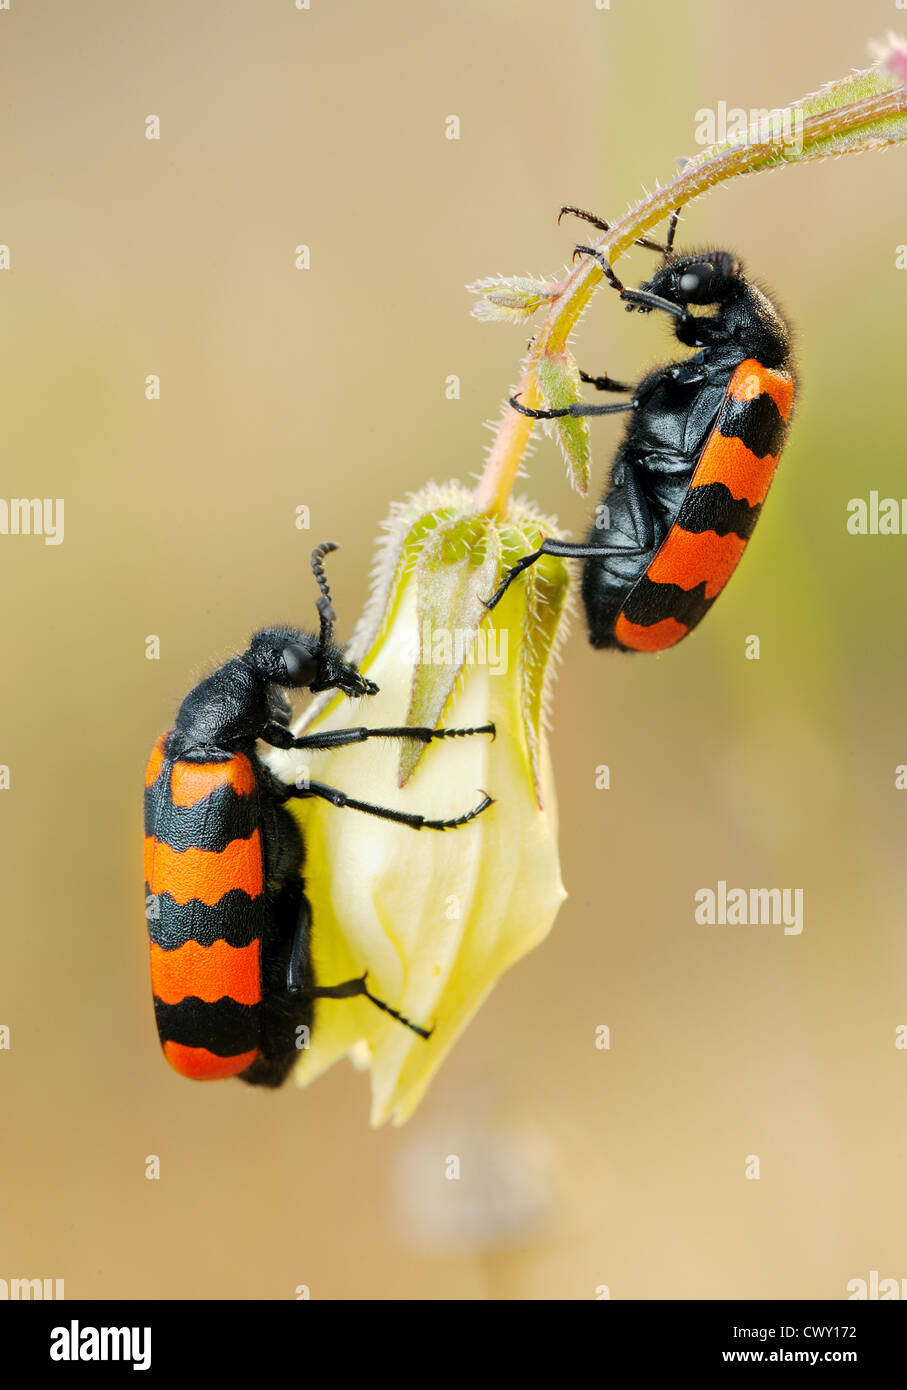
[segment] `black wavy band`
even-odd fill
[[[233,947],[245,947],[263,936],[268,919],[265,895],[252,898],[242,890],[234,889],[225,894],[216,905],[209,906],[195,899],[183,905],[176,903],[168,893],[157,895],[155,906],[159,915],[147,923],[150,940],[166,951],[177,949],[188,941],[194,941],[207,948],[219,939]],[[146,902],[150,891],[146,884]]]
[[[257,797],[252,795],[239,796],[230,785],[218,785],[206,796],[191,807],[178,807],[172,801],[169,790],[169,779],[163,783],[159,780],[145,791],[145,831],[178,852],[193,847],[220,853],[232,840],[249,838],[262,821]]]
[[[690,489],[679,511],[675,525],[688,532],[699,534],[712,530],[722,537],[732,533],[745,541],[749,540],[761,511],[761,504],[751,505],[744,499],[736,499],[724,483],[713,482]]]
[[[260,1036],[259,1005],[244,1005],[226,997],[212,1003],[206,1003],[193,995],[175,1004],[168,1004],[155,997],[154,1004],[158,1031],[162,1042],[171,1041],[188,1047],[202,1047],[220,1057],[231,1057],[257,1048]]]
[[[737,438],[755,455],[760,458],[777,454],[784,437],[786,425],[772,396],[765,391],[752,399],[740,401],[730,396],[724,402],[718,424],[721,434],[728,438]]]

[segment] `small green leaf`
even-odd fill
[[[548,354],[540,359],[537,368],[537,380],[546,408],[561,409],[580,401],[582,392],[578,365],[568,349],[561,352]],[[587,419],[567,416],[550,422],[568,468],[568,474],[574,487],[583,495],[587,494],[590,478],[591,444]]]
[[[499,630],[506,633],[506,650],[516,655],[518,713],[508,734],[512,738],[516,736],[518,725],[523,737],[537,804],[543,807],[543,737],[559,645],[566,625],[562,621],[570,590],[569,562],[546,554],[516,578],[493,615]],[[558,534],[549,521],[529,515],[516,504],[509,520],[499,520],[497,524],[501,542],[501,576],[525,556],[537,550],[546,536]]]
[[[474,317],[481,320],[518,322],[530,317],[551,300],[557,292],[557,285],[524,277],[490,277],[481,279],[466,288],[480,296],[472,311]]]
[[[541,765],[542,745],[542,731],[546,721],[558,654],[558,642],[564,610],[569,598],[570,586],[569,561],[546,555],[530,568],[529,599],[524,618],[524,631],[521,649],[521,692],[523,715],[536,793],[540,805],[543,776]],[[537,544],[530,535],[526,543],[536,549]]]
[[[479,626],[489,615],[482,601],[494,591],[501,562],[501,545],[493,523],[487,518],[453,519],[430,533],[422,548],[416,571],[419,660],[415,663],[407,724],[435,728],[467,660],[474,659],[473,645]],[[404,740],[400,762],[400,786],[405,785],[425,753],[426,744]]]

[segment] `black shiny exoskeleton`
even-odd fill
[[[662,252],[663,264],[640,289],[626,289],[601,253],[584,245],[575,250],[595,258],[629,310],[662,311],[672,317],[678,342],[699,351],[685,360],[656,368],[634,386],[581,372],[582,379],[600,390],[632,393],[628,403],[601,406],[576,403],[562,409],[532,410],[513,397],[511,406],[534,419],[631,413],[626,432],[616,456],[607,491],[584,543],[549,539],[510,570],[487,606],[494,607],[515,577],[544,554],[584,560],[582,592],[590,639],[595,647],[655,651],[674,644],[701,620],[730,573],[752,531],[784,437],[793,389],[789,326],[767,295],[747,278],[737,257],[723,249],[674,254],[675,212],[665,246],[642,238],[640,244]],[[755,483],[746,464],[749,455],[768,461]],[[577,208],[564,208],[605,229],[609,225]],[[715,306],[712,315],[693,314],[691,306]],[[710,447],[708,467],[695,476]]]

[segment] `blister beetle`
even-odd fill
[[[605,405],[576,403],[561,409],[531,409],[512,397],[512,407],[537,420],[632,412],[616,456],[606,494],[584,543],[549,539],[511,568],[486,606],[493,608],[516,577],[544,554],[584,560],[581,592],[592,646],[654,653],[674,646],[700,622],[738,564],[762,509],[787,432],[795,390],[790,327],[768,295],[748,278],[734,253],[715,249],[678,254],[673,249],[678,213],[673,213],[665,245],[641,237],[640,244],[663,254],[663,264],[640,289],[625,288],[602,253],[582,245],[576,252],[593,256],[629,310],[664,312],[673,318],[675,335],[683,345],[699,349],[691,358],[654,369],[635,386],[581,372],[582,379],[600,390],[631,394],[628,403]],[[606,230],[609,224],[580,209],[563,208]],[[693,306],[715,306],[713,314],[692,314]]]
[[[416,829],[448,830],[465,825],[493,804],[486,793],[471,811],[444,821],[364,802],[314,780],[301,787],[278,782],[255,751],[257,739],[282,749],[332,749],[374,738],[430,740],[495,733],[493,724],[474,729],[352,728],[294,736],[289,729],[290,707],[284,689],[338,690],[350,697],[373,695],[378,689],[346,658],[333,639],[334,614],[323,569],[323,556],[337,547],[328,542],[314,550],[312,565],[320,589],[318,637],[292,628],[269,628],[254,634],[245,653],[226,662],[191,691],[182,702],[173,728],[155,742],[145,777],[145,878],[152,981],[157,1028],[166,1058],[181,1075],[198,1080],[239,1076],[246,1082],[274,1087],[282,1084],[298,1054],[298,1040],[311,1025],[314,1000],[361,996],[425,1039],[431,1030],[412,1022],[368,990],[365,975],[332,985],[317,985],[311,968],[311,911],[303,883],[304,842],[286,803],[292,797],[314,797]]]

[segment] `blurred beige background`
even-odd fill
[[[894,790],[895,766],[905,761],[904,537],[850,538],[844,512],[851,496],[902,495],[905,273],[894,266],[907,234],[906,151],[805,167],[740,182],[690,210],[681,237],[737,247],[797,320],[804,390],[798,419],[766,512],[738,576],[699,633],[660,660],[593,653],[577,625],[556,695],[553,737],[567,902],[547,943],[499,984],[406,1128],[369,1132],[366,1081],[344,1063],[309,1091],[260,1094],[234,1083],[192,1087],[162,1063],[150,1009],[142,902],[140,781],[149,746],[194,678],[266,620],[312,620],[308,551],[321,538],[344,543],[331,577],[346,632],[365,600],[373,539],[390,502],[429,479],[474,475],[527,338],[524,329],[475,323],[463,285],[484,274],[556,271],[582,229],[554,223],[562,201],[616,215],[691,147],[699,107],[781,105],[866,62],[866,45],[900,18],[891,4],[628,0],[439,5],[175,3],[18,6],[0,14],[3,170],[0,241],[11,246],[12,271],[0,275],[0,428],[5,496],[65,497],[65,543],[0,536],[4,670],[0,756],[13,782],[0,796],[3,847],[0,1012],[13,1046],[0,1054],[0,1277],[64,1277],[68,1296],[291,1298],[303,1283],[315,1298],[591,1298],[602,1284],[616,1297],[843,1297],[850,1278],[907,1277],[905,1067],[894,1030],[907,1022],[904,828],[907,794]],[[695,926],[692,894],[719,881],[805,889],[805,931]],[[665,328],[619,314],[602,294],[581,329],[582,365],[631,376],[672,350]],[[579,533],[592,506],[568,491],[553,443],[540,438],[525,490]],[[621,426],[594,425],[598,489]],[[161,375],[162,400],[143,398],[147,374]],[[612,790],[595,791],[597,764],[611,765]],[[448,1153],[464,1161],[459,1183],[443,1177]],[[444,399],[447,374],[462,376],[462,399]],[[749,633],[761,636],[761,661],[743,659]],[[297,244],[311,246],[311,270],[294,270]],[[760,1155],[762,1179],[745,1181],[746,1155]],[[144,659],[148,633],[161,636],[161,661]],[[461,141],[444,139],[446,115],[461,117]],[[639,252],[624,268],[636,280],[651,263]],[[150,113],[161,117],[161,141],[143,138]],[[144,1178],[150,1153],[161,1155],[161,1181]],[[294,529],[298,505],[311,507],[311,531]],[[593,1045],[600,1023],[612,1028],[611,1051]]]

